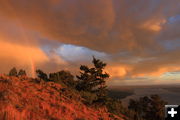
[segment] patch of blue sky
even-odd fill
[[[162,78],[168,80],[175,79],[180,80],[180,71],[175,71],[177,72],[167,72],[160,76],[160,78]]]
[[[62,45],[55,50],[57,54],[61,56],[67,60],[70,61],[79,61],[90,60],[92,59],[92,55],[93,56],[100,58],[103,58],[107,56],[107,54],[103,52],[100,52],[89,49],[85,47],[77,46],[69,44],[64,44]]]
[[[180,21],[180,15],[175,15],[177,16],[173,16],[168,19],[168,23],[173,23],[179,21]]]
[[[180,37],[179,39],[173,40],[167,40],[162,42],[161,44],[168,50],[174,50],[180,47]]]

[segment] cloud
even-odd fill
[[[144,2],[144,0],[92,0],[88,1],[76,0],[33,0],[29,1],[19,0],[0,0],[0,25],[2,29],[0,31],[0,37],[5,39],[1,39],[2,45],[7,43],[12,45],[23,47],[22,49],[28,51],[32,51],[28,54],[33,54],[36,50],[38,55],[43,56],[44,60],[48,58],[48,65],[36,65],[41,68],[44,68],[48,71],[55,69],[72,67],[73,71],[80,63],[86,63],[90,60],[90,55],[100,56],[103,60],[107,60],[109,67],[107,70],[111,73],[113,77],[125,78],[127,77],[150,76],[157,76],[170,71],[179,70],[179,66],[180,66],[178,54],[180,50],[178,48],[179,39],[180,39],[179,21],[178,17],[180,13],[179,0],[151,0]],[[37,56],[37,63],[40,56]],[[0,48],[1,51],[6,48]],[[26,61],[23,57],[22,55],[22,60]],[[30,50],[32,45],[32,50]]]
[[[146,22],[142,25],[143,28],[151,30],[157,32],[161,31],[162,27],[161,25],[165,24],[166,22],[166,20],[162,20],[164,19],[160,20],[154,20],[156,21],[151,20]]]
[[[111,29],[111,24],[113,24],[113,10],[111,1],[106,0],[102,2],[103,1],[94,1],[96,0],[90,1],[74,1],[74,2],[70,0],[66,1],[61,1],[61,4],[60,4],[56,6],[49,4],[50,0],[47,0],[42,2],[42,0],[37,2],[38,1],[33,0],[30,2],[26,2],[21,0],[15,1],[17,2],[12,1],[6,2],[8,1],[1,1],[1,13],[5,16],[11,19],[19,21],[21,24],[39,32],[44,36],[48,37],[52,39],[56,39],[62,42],[67,43],[77,44],[80,45],[87,44],[86,41],[82,40],[81,36],[85,36],[86,35],[90,39],[92,34],[93,36],[99,32],[102,32],[107,29]],[[89,30],[90,35],[87,35],[87,34]],[[90,41],[87,43],[90,44]]]
[[[132,69],[128,67],[123,65],[119,65],[121,66],[110,66],[106,68],[107,73],[109,73],[111,78],[119,78],[117,77],[122,78],[128,74],[129,69]]]
[[[34,47],[20,45],[18,44],[13,44],[8,42],[0,41],[0,47],[1,45],[0,51],[1,55],[0,53],[1,69],[1,73],[4,72],[8,73],[7,72],[8,70],[14,66],[20,68],[26,68],[31,75],[32,75],[34,71],[32,69],[33,65],[37,64],[41,64],[48,61],[48,58],[41,49],[38,48],[33,46]]]
[[[156,32],[159,32],[165,23],[166,19],[169,17],[177,14],[177,10],[179,10],[178,1],[170,2],[167,0],[162,0],[158,1],[154,0],[149,1],[146,3],[141,0],[136,1],[136,2],[128,0],[127,1],[107,0],[93,0],[89,1],[71,0],[43,0],[35,1],[37,0],[26,1],[20,0],[14,1],[12,0],[8,1],[2,0],[0,6],[1,10],[1,14],[7,18],[19,21],[23,25],[30,29],[34,30],[38,32],[43,36],[45,36],[51,39],[54,39],[64,43],[78,45],[90,48],[95,50],[109,52],[118,52],[122,50],[139,51],[146,49],[159,49],[159,44],[154,40],[157,34]]]

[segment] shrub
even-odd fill
[[[15,67],[13,68],[9,71],[9,76],[17,76],[17,70]]]
[[[21,69],[20,69],[18,73],[18,76],[26,76],[26,71]]]
[[[134,100],[132,98],[129,102],[129,106],[128,107],[129,109],[134,111],[137,114],[134,114],[134,119],[140,120],[138,119],[139,117],[147,120],[153,120],[155,119],[160,120],[164,120],[164,111],[165,113],[164,108],[165,104],[166,104],[168,103],[164,101],[157,95],[151,95],[150,97],[144,96],[146,97],[140,97],[139,100]]]
[[[75,82],[74,77],[69,71],[65,71],[64,70],[54,73],[50,73],[49,78],[50,80],[55,82],[58,83],[62,84],[63,86],[63,84],[67,86],[67,87],[74,88],[75,88],[76,84],[76,80]]]
[[[87,105],[92,105],[93,104],[96,99],[97,101],[97,97],[96,94],[91,93],[86,91],[80,91],[80,94],[83,99],[84,99],[83,102]]]
[[[84,118],[76,118],[73,120],[87,120]]]
[[[42,71],[43,70],[37,69],[39,70],[36,70],[37,77],[45,81],[49,81],[48,76],[47,74]]]
[[[106,106],[109,112],[117,115],[123,114],[127,114],[128,110],[122,106],[122,104],[120,100],[121,99],[116,99],[108,98],[107,103],[106,101]]]

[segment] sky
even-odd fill
[[[13,67],[22,68],[26,70],[30,76],[35,77],[35,69],[43,69],[46,73],[62,70],[68,70],[75,74],[79,74],[79,68],[81,64],[91,65],[92,56],[102,60],[108,64],[105,70],[110,74],[109,85],[145,85],[168,84],[180,84],[180,4],[179,0],[103,0],[15,0],[0,0],[0,73],[6,73]]]

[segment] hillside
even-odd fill
[[[97,109],[89,107],[83,104],[81,101],[82,98],[77,94],[79,93],[69,91],[67,88],[63,88],[60,84],[57,84],[53,82],[45,82],[39,79],[35,79],[26,77],[27,76],[17,77],[11,77],[4,75],[0,75],[0,120],[124,120],[107,112],[106,108],[101,108]]]

